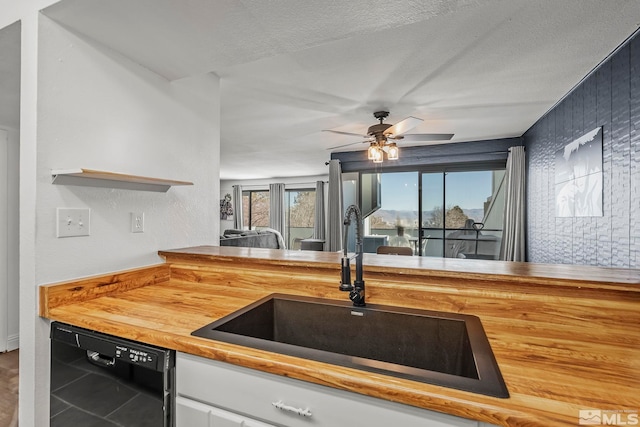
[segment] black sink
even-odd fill
[[[370,304],[363,308],[356,308],[348,301],[343,301],[277,294],[273,294],[191,333],[192,335],[293,356],[379,373],[502,398],[510,397],[479,319],[475,316]]]

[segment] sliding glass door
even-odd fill
[[[444,173],[423,173],[421,176],[421,210],[422,216],[421,245],[421,254],[425,256],[441,257],[444,256],[444,231],[445,227],[444,208],[445,204],[444,189]]]
[[[286,209],[285,216],[286,228],[287,248],[296,250],[301,248],[301,240],[313,237],[315,220],[315,198],[316,196],[315,189],[301,189],[299,190],[286,190],[285,195],[285,203]]]
[[[441,172],[423,172],[420,177],[421,189],[420,197],[421,209],[420,253],[425,256],[464,258],[497,259],[502,235],[502,221],[504,201],[501,190],[505,170],[485,170],[483,171]]]
[[[367,219],[365,226],[366,235],[364,239],[364,246],[365,252],[376,252],[377,246],[386,245],[411,247],[416,255],[418,254],[419,217],[418,212],[418,172],[398,172],[396,173],[385,173],[379,174],[380,188],[380,194],[378,207]]]

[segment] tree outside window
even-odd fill
[[[264,190],[256,191],[251,190],[249,191],[243,191],[243,224],[250,230],[269,228],[269,192]]]
[[[315,218],[315,189],[305,189],[301,190],[286,190],[286,222],[288,242],[288,248],[293,249],[300,249],[300,241],[304,239],[313,237]]]
[[[502,234],[503,196],[501,186],[505,170],[491,170],[412,172],[389,172],[380,174],[381,185],[380,208],[367,218],[367,231],[370,235],[387,236],[389,244],[395,246],[410,246],[416,255],[446,257],[497,259]]]

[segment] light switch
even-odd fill
[[[88,236],[90,233],[90,208],[57,208],[57,238],[67,237]]]

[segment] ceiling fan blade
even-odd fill
[[[321,130],[324,132],[330,132],[343,135],[355,136],[363,138],[367,138],[368,136],[366,135],[355,133],[339,131],[331,130]]]
[[[437,134],[408,134],[404,135],[400,141],[405,142],[413,142],[434,141],[446,141],[451,140],[454,134]]]
[[[354,143],[345,144],[337,146],[327,148],[327,150],[331,150],[345,147],[358,144],[369,142],[368,140],[364,140],[366,141],[352,142]]]
[[[390,127],[384,131],[384,135],[391,135],[398,136],[403,134],[413,128],[419,124],[424,121],[422,119],[410,116]]]

